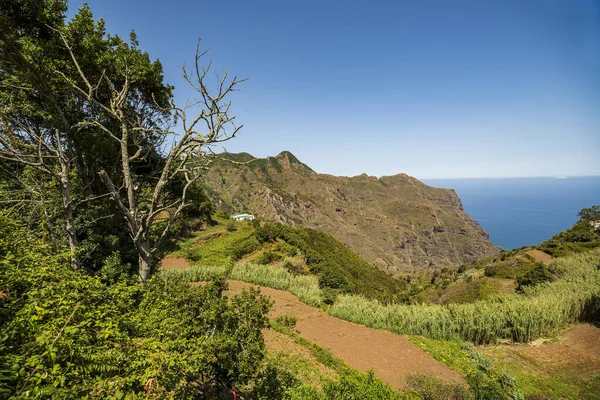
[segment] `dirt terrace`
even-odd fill
[[[349,366],[362,371],[373,370],[376,376],[398,389],[405,389],[405,377],[409,374],[420,373],[439,378],[448,383],[464,383],[464,380],[447,366],[439,362],[409,341],[407,336],[400,336],[386,331],[369,328],[333,317],[303,303],[291,293],[237,281],[229,281],[229,294],[241,293],[244,288],[259,287],[262,293],[271,297],[275,302],[269,316],[273,318],[282,315],[294,316],[297,320],[295,328],[299,335],[330,351],[334,356],[345,361]],[[277,342],[267,341],[267,347],[270,352],[281,351],[277,346]]]

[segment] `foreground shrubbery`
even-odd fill
[[[430,305],[387,305],[359,296],[342,295],[329,311],[333,315],[354,322],[399,333],[406,333],[442,339],[459,338],[476,343],[491,343],[502,337],[521,342],[526,342],[554,332],[567,324],[581,320],[597,320],[600,316],[600,255],[596,253],[584,253],[556,260],[552,269],[561,277],[557,281],[532,287],[523,287],[524,295],[503,295],[489,301],[480,301],[468,304]]]
[[[70,269],[66,257],[55,256],[43,243],[29,241],[25,233],[0,215],[0,371],[0,398],[22,397],[67,399],[72,398],[213,398],[224,389],[250,385],[261,376],[264,347],[261,330],[268,323],[265,315],[270,301],[251,290],[229,301],[221,296],[224,282],[216,282],[196,289],[180,280],[155,278],[145,285],[133,283],[126,277],[112,277],[109,282]]]

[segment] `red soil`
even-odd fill
[[[408,340],[408,336],[399,336],[386,331],[369,328],[333,317],[303,303],[295,296],[287,292],[259,286],[261,293],[271,297],[275,301],[269,317],[284,315],[296,317],[297,321],[295,328],[298,334],[328,350],[336,357],[343,360],[352,367],[362,371],[373,370],[376,376],[398,389],[406,388],[405,379],[408,374],[420,373],[439,378],[448,383],[464,383],[463,379],[448,367],[442,364]],[[258,286],[238,281],[229,281],[229,294],[239,293],[245,288]]]

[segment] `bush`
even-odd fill
[[[215,214],[216,217],[223,219],[230,219],[231,217],[231,215],[227,212],[223,210],[218,210]]]
[[[290,328],[292,328],[296,326],[297,320],[295,317],[286,315],[281,315],[283,316],[278,316],[275,320],[276,323],[283,326]]]
[[[255,260],[256,264],[266,265],[270,264],[281,259],[281,255],[280,254],[269,251],[262,251]]]
[[[226,223],[226,230],[229,232],[233,232],[237,230],[237,227],[235,221],[231,220]]]
[[[407,386],[409,390],[418,393],[423,400],[454,400],[475,399],[474,395],[469,388],[459,384],[446,384],[441,379],[424,375],[412,374],[407,377]]]
[[[229,253],[235,262],[236,261],[242,258],[246,255],[251,253],[260,248],[260,244],[254,236],[250,236],[238,242],[231,244],[229,248]]]
[[[178,279],[155,277],[145,285],[128,283],[115,277],[116,256],[104,276],[111,284],[105,285],[99,276],[94,277],[70,270],[68,258],[61,254],[54,255],[44,243],[28,240],[27,235],[0,215],[0,281],[4,295],[0,308],[0,397],[11,395],[41,398],[214,398],[221,390],[249,384],[259,378],[264,352],[264,344],[261,331],[267,324],[268,299],[253,291],[247,291],[229,301],[221,295],[224,285],[222,281],[195,288]]]
[[[517,291],[522,293],[525,287],[530,286],[534,286],[542,283],[551,281],[553,280],[553,276],[549,269],[544,263],[538,262],[528,271],[522,276],[517,279],[518,286]]]

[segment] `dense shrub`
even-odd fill
[[[260,247],[260,243],[258,241],[254,236],[250,236],[235,243],[232,243],[229,248],[229,252],[234,260],[238,260],[242,258],[246,255],[252,253]]]
[[[549,269],[544,263],[538,262],[529,270],[522,276],[517,279],[518,286],[516,291],[523,292],[525,287],[530,286],[534,286],[546,282],[553,280],[553,276]]]
[[[281,257],[281,255],[277,253],[270,251],[262,251],[254,261],[258,264],[265,265],[270,264],[275,261],[278,261]]]
[[[145,285],[131,284],[111,271],[95,277],[70,270],[67,257],[56,255],[42,243],[28,240],[26,233],[0,215],[0,361],[0,398],[26,396],[37,398],[142,398],[213,398],[217,392],[236,386],[244,386],[256,380],[261,369],[264,347],[261,330],[268,323],[265,316],[269,301],[252,290],[229,301],[221,295],[225,283],[219,281],[200,287],[193,287],[175,278],[155,277]]]
[[[286,248],[290,253],[298,251],[304,256],[311,273],[317,275],[321,287],[335,289],[342,292],[359,294],[386,302],[392,301],[397,293],[405,287],[405,282],[390,277],[375,267],[371,265],[334,238],[324,233],[311,229],[304,229],[294,228],[280,223],[268,222],[254,231],[258,241],[262,243],[273,241],[279,239],[287,244]],[[278,242],[275,246],[282,246]]]
[[[596,232],[590,223],[585,221],[581,221],[574,224],[571,228],[559,233],[548,240],[536,246],[535,247],[555,257],[558,257],[590,250],[594,248],[600,247],[600,232]]]

